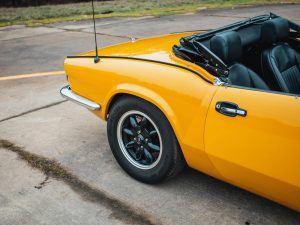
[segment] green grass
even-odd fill
[[[155,16],[159,16],[183,13],[193,12],[202,10],[206,8],[217,8],[236,7],[263,4],[290,3],[300,3],[300,0],[162,0],[116,0],[114,1],[95,2],[95,6],[96,18],[102,18],[122,16],[146,16],[150,15]],[[91,3],[77,3],[75,4],[52,5],[36,7],[18,8],[0,8],[0,26],[5,26],[19,24],[24,24],[28,26],[36,26],[65,21],[74,21],[92,19]]]

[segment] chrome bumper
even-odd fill
[[[72,91],[69,85],[68,85],[64,87],[60,90],[61,95],[68,100],[72,101],[80,105],[92,110],[100,110],[100,105],[96,103],[78,95],[73,92]]]

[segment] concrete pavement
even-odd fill
[[[45,182],[45,176],[37,170],[32,169],[24,162],[19,160],[15,154],[4,149],[0,149],[0,159],[1,157],[0,174],[1,179],[0,188],[0,224],[11,225],[60,224],[68,224],[72,225],[77,224],[124,224],[120,221],[110,216],[111,212],[104,206],[87,201],[83,201],[81,197],[69,187],[54,179],[47,179]],[[44,181],[45,183],[41,185]]]
[[[159,224],[300,224],[300,214],[270,201],[195,171],[187,169],[175,179],[153,186],[140,183],[134,180],[122,171],[111,154],[106,137],[106,124],[81,107],[69,102],[63,102],[57,90],[68,82],[63,75],[0,81],[0,120],[7,119],[0,123],[0,140],[7,140],[25,150],[59,162],[68,171],[99,192],[108,194],[138,211],[145,212],[141,215]],[[0,152],[0,224],[127,224],[133,222],[124,214],[122,218],[118,217],[112,206],[100,201],[92,202],[81,196],[63,181],[51,178],[38,188],[45,179],[43,172],[32,168],[10,151],[2,148]],[[0,29],[0,75],[4,76],[36,72],[42,72],[62,70],[64,56],[93,49],[92,21],[58,23],[47,27],[27,28],[20,26]],[[223,10],[211,10],[193,14],[162,17],[126,18],[111,18],[97,21],[97,27],[99,43],[102,46],[128,41],[130,37],[144,37],[166,33],[193,30],[209,29],[237,21],[242,18],[272,11],[296,21],[300,22],[299,5],[273,6]]]

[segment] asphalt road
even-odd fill
[[[106,124],[94,116],[85,109],[72,103],[63,101],[59,94],[59,89],[67,83],[64,75],[51,75],[51,71],[63,71],[63,61],[66,56],[93,49],[92,21],[82,22],[69,22],[34,28],[15,26],[0,29],[0,79],[0,97],[0,224],[130,224],[134,223],[171,224],[279,224],[300,224],[300,215],[294,211],[258,196],[193,170],[187,169],[176,178],[155,186],[145,185],[134,180],[122,171],[111,154],[106,137]],[[192,14],[161,17],[127,18],[102,19],[96,22],[100,47],[130,40],[130,36],[139,38],[180,31],[210,29],[237,21],[250,16],[266,13],[271,11],[300,23],[299,5],[280,5],[273,6],[220,10],[210,10]],[[69,173],[73,173],[80,185],[62,179],[48,178],[42,171],[32,168],[26,161],[19,158],[15,150],[18,146],[28,153],[34,153],[46,158],[57,160]],[[50,75],[37,77],[6,80],[18,74],[50,72]],[[12,147],[8,147],[3,140],[7,140]]]

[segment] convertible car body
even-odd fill
[[[300,84],[299,25],[278,16],[271,14],[256,17],[217,29],[204,32],[185,32],[138,40],[105,48],[99,50],[101,54],[99,63],[95,61],[95,51],[68,57],[65,61],[65,69],[70,85],[61,89],[61,95],[86,107],[102,119],[108,121],[108,137],[112,152],[123,169],[138,180],[148,183],[157,183],[178,173],[185,164],[195,169],[300,211]]]

